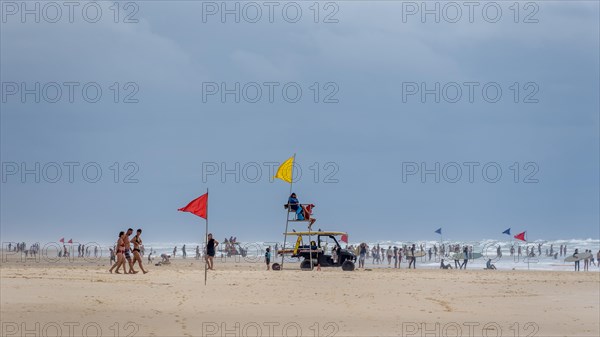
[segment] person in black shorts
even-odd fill
[[[217,245],[219,244],[217,240],[213,239],[212,233],[208,233],[208,237],[206,253],[206,262],[208,265],[208,269],[213,270],[214,264],[213,260],[215,255]]]
[[[141,237],[142,229],[137,229],[137,230],[136,234],[132,240],[133,244],[134,244],[133,255],[133,259],[132,263],[134,264],[138,261],[138,265],[144,274],[148,273],[147,272],[143,267],[142,262],[141,247],[142,249],[142,241]]]
[[[416,269],[416,257],[414,256],[415,252],[415,244],[413,244],[410,248],[411,256],[409,262],[409,266],[408,268],[410,269],[412,264],[413,269]]]
[[[268,247],[266,248],[265,257],[265,261],[267,266],[267,270],[270,270],[270,266],[271,254],[270,247]]]

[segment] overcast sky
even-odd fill
[[[530,239],[599,238],[599,184],[599,5],[594,1],[521,2],[518,10],[511,1],[458,9],[441,1],[439,24],[434,14],[422,15],[421,2],[363,1],[278,3],[270,8],[263,2],[239,2],[239,24],[234,14],[221,15],[220,2],[182,1],[134,1],[116,8],[112,2],[100,2],[100,9],[80,1],[69,18],[69,8],[59,1],[60,11],[41,2],[39,24],[33,14],[22,15],[20,2],[2,1],[1,46],[1,150],[2,172],[0,215],[2,240],[56,240],[62,236],[79,240],[113,241],[119,229],[142,226],[147,241],[197,241],[202,239],[203,220],[177,210],[210,188],[209,215],[211,230],[218,238],[233,235],[244,241],[280,239],[285,225],[284,205],[289,193],[289,184],[270,179],[272,166],[295,154],[303,175],[292,185],[301,202],[315,203],[316,228],[348,231],[352,240],[390,240],[436,239],[435,229],[443,227],[445,239],[503,238],[501,232],[510,226],[516,232],[527,229]],[[228,2],[230,11],[237,2]]]

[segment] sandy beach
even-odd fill
[[[2,336],[83,336],[394,336],[482,336],[600,336],[600,272],[584,272],[449,270],[398,270],[383,268],[344,272],[338,268],[312,272],[297,270],[297,263],[288,263],[284,271],[265,271],[263,263],[216,261],[216,270],[208,273],[208,285],[204,285],[204,264],[194,259],[176,260],[170,265],[149,267],[149,274],[121,275],[108,273],[108,262],[24,262],[11,258],[0,266]]]

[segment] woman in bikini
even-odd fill
[[[119,234],[119,238],[116,244],[116,256],[117,258],[115,264],[110,268],[109,272],[112,273],[113,269],[117,268],[116,269],[116,273],[120,274],[119,269],[122,264],[124,267],[124,262],[125,260],[124,255],[125,247],[124,240],[125,232],[121,231]]]
[[[134,245],[133,254],[133,265],[137,261],[140,268],[143,272],[145,274],[148,272],[143,268],[142,263],[141,250],[142,243],[141,236],[142,230],[138,229],[135,236],[132,241]]]

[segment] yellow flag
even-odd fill
[[[280,165],[278,169],[274,178],[278,178],[282,180],[287,182],[292,183],[292,172],[294,160],[294,157],[291,157],[288,159]]]

